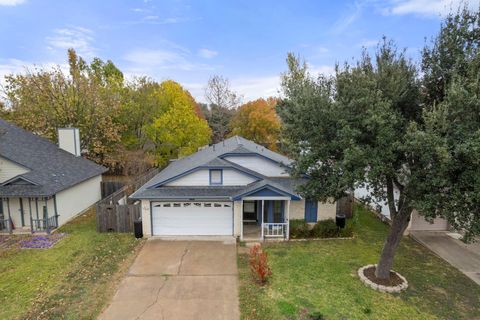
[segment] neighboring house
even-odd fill
[[[141,200],[142,210],[143,231],[145,236],[183,236],[226,235],[239,237],[243,239],[261,239],[267,237],[288,238],[288,223],[290,219],[304,219],[308,222],[314,223],[323,219],[334,218],[336,214],[336,203],[322,203],[312,200],[305,199],[296,191],[296,187],[305,182],[307,178],[291,178],[287,170],[292,161],[286,157],[239,136],[235,136],[219,143],[207,147],[187,157],[172,161],[168,166],[134,193],[130,198]]]
[[[437,218],[432,221],[428,221],[415,210],[412,213],[410,221],[406,231],[407,235],[409,231],[442,231],[449,230],[449,225],[446,219],[441,218]],[[390,220],[390,213],[387,202],[383,201],[373,198],[371,198],[370,204],[375,210],[383,215],[386,219]],[[357,188],[354,193],[356,199],[362,200],[372,196],[371,195],[367,187]],[[394,191],[394,197],[397,201],[399,197],[399,192],[396,188]]]
[[[80,152],[80,143],[78,129],[59,129],[59,147],[46,139],[26,131],[12,124],[0,119],[0,232],[15,232],[28,231],[33,232],[44,231],[49,232],[53,229],[63,224],[89,207],[101,198],[100,184],[103,174],[107,169],[81,157]]]

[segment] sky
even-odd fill
[[[158,81],[171,79],[183,84],[199,102],[204,102],[204,88],[211,75],[220,75],[229,79],[233,89],[242,95],[244,101],[278,95],[281,73],[286,71],[286,58],[288,51],[298,55],[306,60],[312,73],[332,74],[336,63],[342,63],[360,57],[363,47],[372,52],[383,35],[394,40],[399,48],[406,48],[408,56],[418,62],[421,48],[439,31],[441,20],[452,8],[457,8],[461,0],[382,0],[332,1],[320,0],[262,1],[156,0],[0,0],[0,84],[4,84],[4,74],[23,72],[34,65],[48,68],[58,65],[65,69],[68,48],[72,47],[88,61],[94,57],[113,61],[129,80],[136,76],[148,76]],[[470,0],[468,6],[478,8],[480,0]]]

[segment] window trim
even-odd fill
[[[209,172],[209,184],[212,185],[223,185],[223,170],[221,169],[210,169]],[[220,173],[220,181],[221,182],[217,183],[212,182],[212,172],[214,171],[219,171]]]

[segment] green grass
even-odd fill
[[[356,274],[358,268],[364,265],[377,262],[388,228],[364,208],[358,206],[354,209],[359,216],[356,238],[349,240],[337,240],[281,243],[271,244],[266,247],[273,273],[270,283],[264,289],[253,283],[248,267],[247,254],[239,255],[238,261],[240,274],[240,304],[242,319],[308,319],[303,315],[319,312],[327,319],[473,319],[480,318],[480,287],[454,268],[408,237],[403,239],[395,259],[394,269],[406,277],[409,282],[409,287],[405,292],[395,295],[380,293],[366,287],[361,283]]]
[[[140,247],[143,241],[138,241],[130,234],[96,233],[94,209],[87,213],[64,226],[58,231],[68,233],[67,237],[63,239],[52,248],[44,250],[32,249],[13,249],[0,251],[0,319],[29,319],[33,318],[48,319],[93,319],[100,312],[108,302],[123,271],[135,255],[136,249]]]

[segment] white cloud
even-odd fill
[[[124,55],[123,59],[130,63],[130,72],[139,72],[144,71],[149,74],[153,68],[158,69],[171,69],[184,71],[201,70],[212,70],[208,65],[196,63],[190,60],[191,55],[189,51],[177,46],[170,49],[149,49],[139,48],[131,51]]]
[[[93,36],[93,32],[89,29],[81,27],[76,26],[76,27],[57,29],[54,30],[54,35],[46,38],[47,43],[49,49],[54,50],[60,49],[65,50],[70,48],[74,48],[78,54],[88,58],[94,57],[96,49],[95,49],[92,44],[94,40]]]
[[[25,0],[0,0],[0,6],[14,6],[19,5],[25,3]]]
[[[198,51],[198,55],[203,58],[209,59],[214,57],[218,55],[218,52],[213,50],[208,50],[210,49],[203,48]]]
[[[355,21],[359,19],[362,13],[363,7],[363,3],[359,2],[355,2],[347,14],[344,15],[339,19],[335,22],[332,28],[332,32],[336,34],[342,33],[348,29]]]
[[[389,15],[399,15],[416,14],[424,16],[444,16],[452,11],[456,11],[460,6],[467,5],[471,9],[478,9],[480,4],[480,0],[471,0],[467,2],[463,0],[394,0],[390,2],[390,4],[382,9],[382,13]]]

